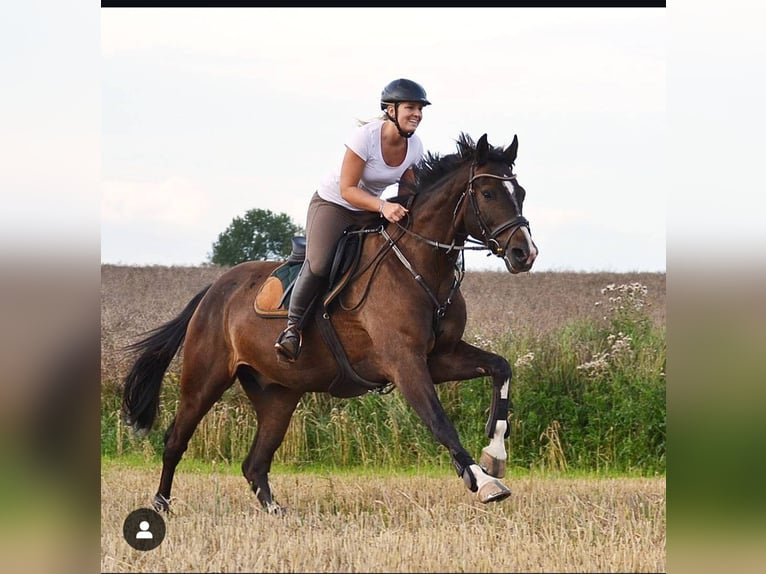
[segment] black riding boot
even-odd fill
[[[274,346],[276,350],[278,359],[289,362],[295,362],[300,355],[302,343],[302,329],[315,300],[324,281],[324,277],[314,275],[309,268],[308,262],[304,262],[291,293],[288,314],[288,326],[279,336]]]

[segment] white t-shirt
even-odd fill
[[[377,119],[354,129],[345,145],[366,162],[358,187],[376,197],[380,197],[387,187],[398,182],[404,172],[419,161],[423,155],[423,144],[416,134],[407,139],[407,151],[404,161],[398,166],[394,167],[387,165],[382,156],[381,135],[382,126],[385,120]],[[323,178],[320,182],[317,192],[323,199],[339,204],[351,210],[362,211],[341,197],[339,180],[342,158],[337,167]]]

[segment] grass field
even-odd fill
[[[656,325],[665,326],[666,273],[609,273],[541,272],[513,276],[505,272],[466,272],[461,290],[466,300],[468,314],[466,332],[467,340],[489,340],[509,334],[517,338],[540,337],[576,320],[599,319],[604,315],[602,289],[608,285],[639,283],[647,287],[646,311]],[[215,267],[176,267],[156,266],[140,267],[101,265],[101,363],[102,383],[118,381],[128,369],[130,356],[123,350],[126,345],[137,340],[142,334],[173,318],[196,292],[222,275],[223,269]],[[175,362],[170,369],[178,368]]]
[[[282,518],[264,513],[241,475],[204,469],[178,470],[171,515],[166,517],[167,535],[156,550],[141,552],[130,547],[122,537],[122,523],[131,510],[150,506],[161,469],[104,461],[101,479],[101,572],[666,572],[665,478],[565,478],[530,474],[503,479],[514,493],[503,502],[481,505],[453,473],[416,475],[376,475],[272,472],[271,481],[275,497],[289,512]]]
[[[264,514],[237,467],[239,460],[219,465],[221,457],[188,457],[181,461],[173,486],[172,514],[167,517],[167,536],[159,548],[145,553],[132,549],[121,536],[124,518],[135,508],[151,506],[162,466],[145,441],[144,459],[102,457],[101,482],[101,571],[108,572],[666,572],[666,476],[586,478],[581,474],[514,468],[503,481],[514,493],[508,500],[488,505],[480,504],[451,469],[435,465],[417,472],[380,470],[325,472],[278,466],[269,476],[276,500],[289,510],[284,518]],[[546,272],[513,276],[498,272],[467,273],[462,289],[468,306],[467,339],[492,345],[496,339],[539,339],[575,321],[603,321],[606,285],[646,285],[646,313],[655,327],[665,328],[665,273],[588,273]],[[143,333],[174,317],[193,295],[223,272],[215,267],[127,267],[104,265],[102,269],[101,314],[101,377],[102,393],[114,393],[129,366],[130,356],[122,349]],[[252,431],[250,425],[244,425],[249,442]],[[179,372],[177,359],[169,372]]]

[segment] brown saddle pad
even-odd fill
[[[296,239],[304,240],[300,237],[293,240],[293,255],[284,263],[276,268],[265,281],[257,293],[254,302],[254,309],[258,316],[268,318],[284,318],[288,316],[289,302],[292,286],[300,271],[303,259],[304,253],[300,252],[298,257],[292,257],[302,245],[305,250],[305,242],[296,243]],[[360,256],[363,236],[357,233],[352,234],[344,233],[336,246],[336,251],[330,274],[328,290],[324,294],[324,307],[328,307],[331,301],[337,297],[347,284],[356,268]],[[356,230],[356,227],[350,227],[348,231]]]
[[[286,318],[288,314],[290,293],[285,296],[285,290],[292,288],[292,284],[300,270],[301,266],[287,263],[275,270],[265,281],[258,291],[254,301],[254,309],[257,315],[266,318]],[[353,269],[348,269],[333,288],[324,295],[323,304],[327,308],[331,301],[336,298],[349,282]],[[284,272],[277,274],[285,267],[295,267],[295,276],[285,276]]]
[[[257,315],[269,318],[286,318],[288,313],[290,293],[285,296],[285,292],[290,289],[301,268],[301,263],[292,263],[288,261],[276,268],[264,282],[257,293],[254,302],[254,308]]]

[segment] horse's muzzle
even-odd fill
[[[529,271],[532,267],[538,253],[536,246],[533,245],[533,249],[528,252],[520,249],[512,249],[504,254],[502,257],[508,271],[513,274],[516,274]]]

